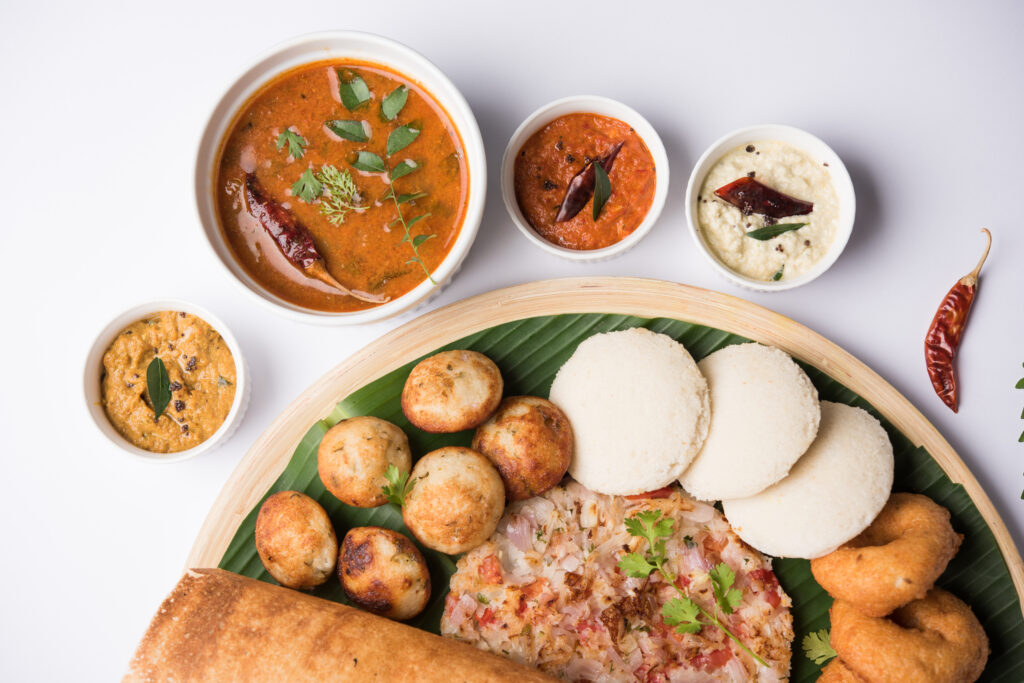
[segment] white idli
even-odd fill
[[[784,479],[758,494],[747,498],[723,501],[724,512],[734,530],[747,543],[768,555],[811,559],[825,555],[856,536],[871,523],[886,503],[892,487],[894,466],[892,445],[880,423],[863,409],[822,400],[820,424],[816,440]]]
[[[782,479],[814,440],[819,426],[820,412],[817,391],[804,371],[782,350],[755,343],[727,346],[705,357],[697,364],[709,385],[711,412],[710,430],[702,448],[680,479],[680,483],[693,496],[702,500],[722,500],[752,496]]]
[[[575,437],[576,448],[568,472],[590,490],[611,495],[631,495],[662,488],[675,480],[690,463],[708,433],[709,405],[707,383],[687,350],[672,338],[641,328],[627,330],[595,335],[582,342],[571,357],[560,369],[550,390],[550,399],[568,415]]]

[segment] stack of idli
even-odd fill
[[[686,348],[670,337],[641,328],[594,335],[582,342],[557,374],[550,391],[550,399],[566,413],[574,430],[576,450],[568,470],[572,477],[591,490],[612,495],[638,494],[665,487],[680,476],[700,449],[708,432],[710,413],[707,382]]]

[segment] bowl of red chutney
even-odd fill
[[[662,141],[650,123],[635,110],[615,100],[597,96],[576,96],[560,99],[539,108],[518,127],[507,145],[502,164],[501,184],[504,203],[515,224],[530,241],[552,254],[575,261],[600,261],[623,254],[633,247],[650,231],[662,210],[667,195],[669,176],[668,160]]]

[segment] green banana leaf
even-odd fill
[[[990,529],[962,487],[954,485],[924,449],[915,447],[865,401],[818,369],[803,365],[823,399],[861,406],[880,419],[894,445],[896,465],[894,490],[923,493],[950,510],[955,529],[965,536],[961,549],[938,583],[970,604],[990,637],[991,657],[981,681],[1024,682],[1024,624],[1020,603],[1009,573]],[[610,314],[581,314],[536,317],[503,324],[474,334],[424,355],[451,348],[472,349],[488,355],[501,368],[507,395],[523,394],[546,396],[556,373],[582,340],[596,333],[642,326],[678,339],[697,360],[722,347],[750,340],[720,330],[672,319],[653,319]],[[399,509],[391,504],[373,509],[358,509],[342,504],[325,490],[317,474],[317,447],[325,431],[340,420],[354,415],[373,415],[390,421],[405,429],[416,457],[444,445],[470,445],[471,432],[433,436],[411,426],[402,414],[399,397],[406,378],[418,359],[412,359],[408,364],[359,389],[340,402],[328,417],[311,426],[283,473],[265,495],[284,490],[301,490],[320,502],[332,518],[340,539],[353,526],[376,525],[406,532]],[[791,681],[815,681],[821,668],[802,655],[801,638],[808,632],[829,626],[828,614],[831,598],[815,583],[806,560],[776,559],[773,565],[783,587],[792,598],[795,632]],[[220,563],[220,568],[272,583],[273,579],[264,569],[255,550],[254,535],[257,505],[242,522]],[[456,559],[420,546],[429,565],[433,586],[432,597],[427,609],[410,624],[438,634],[449,577],[454,571]],[[313,592],[320,597],[344,603],[348,602],[336,578]]]

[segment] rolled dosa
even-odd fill
[[[446,683],[516,680],[521,683],[554,681],[540,672],[467,645],[337,603],[217,569],[188,570],[156,614],[131,662],[125,682],[190,681],[414,681]]]

